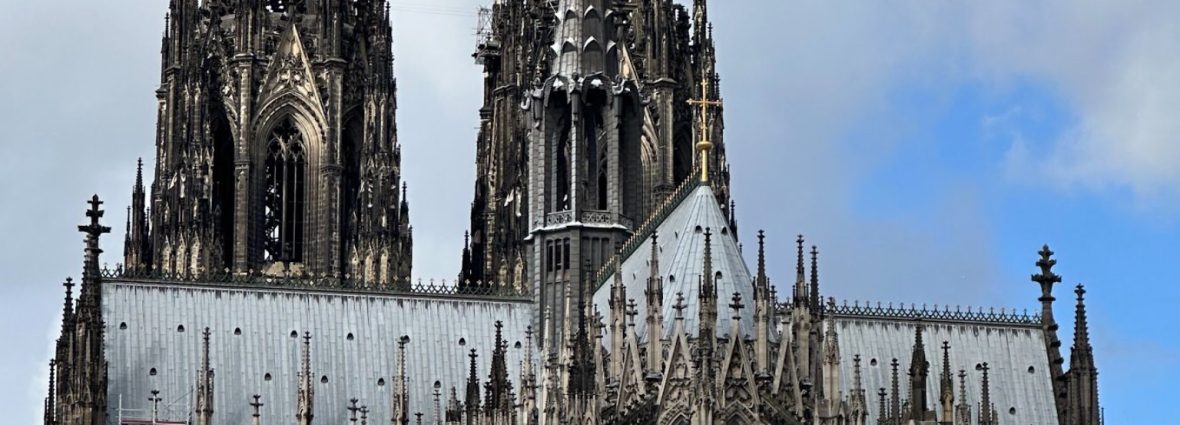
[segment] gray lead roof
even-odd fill
[[[736,239],[728,227],[728,222],[720,208],[711,187],[704,184],[693,191],[657,228],[660,273],[663,277],[663,313],[665,337],[672,333],[677,294],[682,292],[685,299],[685,329],[694,336],[697,332],[699,313],[699,279],[703,270],[704,230],[711,229],[712,268],[722,276],[717,282],[718,312],[718,336],[731,332],[732,311],[727,307],[734,292],[741,293],[746,308],[741,311],[743,332],[748,334],[753,326],[752,294],[752,276],[741,255]],[[621,267],[627,297],[636,301],[638,313],[636,331],[640,336],[644,335],[646,323],[642,318],[646,316],[645,290],[650,271],[651,237],[648,237],[634,253],[622,262]],[[613,273],[594,295],[594,302],[600,311],[609,312],[610,287],[614,281]]]
[[[939,382],[943,356],[941,348],[943,341],[949,342],[951,367],[955,380],[955,398],[959,403],[959,369],[967,370],[967,399],[976,418],[979,412],[982,373],[975,366],[988,362],[991,398],[1002,424],[1056,424],[1057,420],[1043,334],[1040,329],[1023,326],[971,323],[927,323],[923,333],[926,359],[930,364],[927,386],[928,407],[938,412]],[[875,319],[836,317],[841,365],[841,386],[845,395],[853,389],[853,356],[859,354],[862,359],[863,378],[870,415],[868,423],[875,423],[879,415],[877,391],[881,388],[889,389],[891,376],[890,363],[895,357],[899,363],[899,380],[903,392],[908,386],[908,370],[915,337],[915,322],[910,320]],[[901,394],[903,400],[909,395]]]
[[[282,423],[294,419],[301,338],[291,338],[291,333],[312,333],[312,373],[315,390],[315,414],[317,423],[346,423],[348,399],[357,398],[371,409],[370,423],[388,422],[398,337],[408,334],[407,357],[410,412],[422,412],[427,420],[434,417],[433,382],[441,381],[444,404],[453,385],[462,397],[466,382],[469,350],[476,349],[479,355],[477,370],[481,385],[487,380],[494,339],[494,321],[503,321],[508,350],[508,372],[517,392],[522,349],[515,349],[517,341],[523,346],[533,307],[531,303],[353,294],[312,293],[277,289],[206,288],[183,285],[105,281],[103,295],[109,380],[110,423],[117,423],[122,405],[122,418],[149,418],[148,399],[151,389],[161,390],[161,420],[188,420],[200,355],[201,331],[211,327],[211,365],[215,369],[214,424],[249,422],[251,394],[262,394],[264,423]]]

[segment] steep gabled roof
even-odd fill
[[[736,292],[740,293],[743,300],[753,300],[752,276],[740,253],[737,241],[711,187],[706,184],[693,189],[656,227],[660,271],[663,276],[663,312],[665,337],[673,332],[674,306],[678,292],[683,294],[686,306],[684,313],[685,331],[695,335],[698,329],[699,309],[699,280],[703,270],[705,230],[712,230],[712,267],[717,278],[717,298],[727,300]],[[612,282],[616,273],[622,273],[627,298],[637,300],[637,334],[645,335],[646,325],[642,319],[647,313],[643,302],[652,253],[650,249],[636,249],[621,262],[620,270],[605,276],[604,282]],[[599,309],[606,310],[609,305],[609,285],[603,285],[595,292],[593,300]],[[744,334],[749,334],[753,327],[752,309],[744,309],[740,328]],[[730,333],[729,314],[720,314],[717,326],[719,335]],[[650,234],[636,246],[647,247],[653,242]]]

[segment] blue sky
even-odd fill
[[[1163,0],[1047,0],[830,2],[815,0],[713,0],[712,6],[726,105],[726,139],[743,237],[748,241],[759,227],[769,233],[772,276],[790,276],[792,235],[803,233],[820,246],[824,291],[835,298],[1036,309],[1037,287],[1029,280],[1038,247],[1048,242],[1057,253],[1064,283],[1056,289],[1063,341],[1072,341],[1072,285],[1085,282],[1104,407],[1110,424],[1169,423],[1171,413],[1160,408],[1180,381],[1179,319],[1171,312],[1180,302],[1180,156],[1180,19],[1180,3]],[[94,192],[108,200],[108,223],[118,230],[105,241],[110,264],[117,260],[136,156],[151,160],[163,1],[0,2],[6,11],[0,17],[0,125],[5,156],[0,159],[0,228],[10,241],[0,248],[0,341],[0,376],[17,384],[0,387],[0,404],[14,419],[37,421],[51,343],[60,313],[60,280],[80,272],[83,201]],[[393,1],[400,100],[399,123],[415,233],[415,275],[428,279],[455,276],[473,180],[480,70],[470,63],[477,0]]]

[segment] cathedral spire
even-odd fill
[[[927,399],[926,394],[929,365],[926,357],[923,336],[924,325],[920,322],[915,325],[915,342],[912,350],[909,374],[910,379],[909,398],[909,410],[907,417],[915,421],[921,421],[927,418]]]
[[[890,423],[900,424],[901,420],[901,406],[899,380],[899,376],[898,372],[899,364],[898,359],[893,358],[890,364],[891,368],[891,384],[890,395],[889,414],[888,416],[892,422]]]
[[[391,398],[391,425],[404,425],[409,423],[409,396],[407,386],[408,379],[406,365],[406,346],[410,341],[410,336],[402,335],[397,342],[398,355],[397,364],[397,375]]]
[[[949,355],[950,345],[948,341],[943,341],[941,348],[943,352],[942,367],[940,375],[940,400],[941,414],[940,418],[944,421],[949,421],[953,418],[954,412],[954,385],[953,374],[951,370]]]
[[[797,271],[796,281],[793,292],[793,303],[795,307],[807,306],[811,304],[807,302],[808,290],[806,285],[804,251],[804,239],[803,235],[799,235],[796,241],[797,245],[797,262],[796,273]]]
[[[1090,338],[1084,297],[1086,292],[1082,284],[1078,284],[1075,290],[1077,297],[1074,340],[1071,350],[1070,369],[1068,373],[1068,405],[1067,410],[1068,422],[1072,425],[1099,425],[1101,421],[1101,411],[1098,392],[1098,372],[1095,366]]]
[[[769,294],[763,293],[763,291],[769,290],[769,280],[766,268],[765,245],[765,233],[763,230],[759,230],[757,238],[758,240],[757,267],[755,286],[755,294],[763,294],[760,296],[765,296]]]
[[[299,374],[299,384],[297,400],[297,411],[296,413],[297,425],[311,425],[314,414],[314,388],[312,384],[311,371],[311,336],[310,332],[305,332],[303,339],[301,359],[301,370]]]
[[[1053,258],[1054,252],[1045,244],[1038,253],[1039,257],[1035,264],[1039,268],[1039,272],[1031,276],[1031,280],[1039,285],[1042,294],[1038,299],[1042,305],[1041,320],[1041,326],[1046,346],[1051,383],[1053,390],[1058,416],[1063,418],[1066,414],[1067,398],[1065,385],[1066,385],[1063,369],[1064,360],[1061,354],[1062,343],[1058,335],[1059,326],[1054,317],[1053,304],[1055,300],[1052,294],[1053,285],[1061,282],[1062,278],[1051,270],[1058,261]]]
[[[79,231],[86,234],[86,242],[84,266],[82,285],[80,293],[78,315],[82,316],[82,320],[89,320],[96,325],[101,322],[101,291],[100,284],[101,272],[99,268],[99,256],[103,251],[99,246],[100,235],[110,232],[110,227],[101,225],[100,220],[105,212],[99,208],[103,203],[95,194],[89,202],[91,208],[85,213],[90,220],[90,224],[78,226]]]
[[[510,413],[515,403],[512,397],[512,385],[509,379],[506,356],[507,344],[503,337],[503,325],[502,321],[495,321],[495,337],[488,382],[486,386],[486,396],[484,402],[485,410],[497,417]]]
[[[967,374],[965,370],[960,369],[958,375],[960,383],[959,402],[956,406],[954,420],[956,424],[970,424],[972,419],[971,411],[971,407],[967,400],[966,380]]]
[[[703,267],[699,291],[700,304],[698,329],[703,349],[712,349],[712,342],[716,335],[715,329],[717,316],[717,298],[715,278],[712,261],[712,233],[710,228],[706,228],[704,234]]]
[[[757,275],[754,281],[755,335],[755,345],[756,377],[764,383],[769,381],[771,365],[769,360],[770,356],[770,322],[773,315],[772,309],[774,301],[770,292],[769,279],[766,274],[765,253],[765,232],[760,230],[757,237],[758,241],[758,252]]]
[[[465,414],[468,419],[468,423],[473,423],[477,415],[480,404],[479,386],[479,381],[477,373],[477,363],[478,355],[476,349],[471,349],[468,355],[469,359],[469,369],[468,378],[466,386],[466,395],[464,401]]]
[[[56,425],[56,378],[56,359],[51,359],[49,363],[49,371],[48,394],[44,401],[43,424],[46,425]]]
[[[662,367],[663,311],[663,278],[660,273],[658,234],[653,232],[650,257],[649,275],[645,295],[647,299],[646,313],[647,347],[647,360],[646,369],[649,374],[662,372]],[[617,273],[621,273],[621,269],[616,267]]]
[[[264,404],[260,402],[261,395],[256,394],[252,396],[254,401],[249,404],[252,408],[252,425],[261,425],[261,419],[260,408],[264,406]]]
[[[699,44],[704,42],[708,34],[710,23],[708,16],[708,9],[707,0],[693,0],[693,14],[694,42]]]
[[[75,285],[72,280],[72,278],[67,278],[63,284],[66,291],[63,308],[62,317],[62,336],[64,337],[71,332],[74,321],[74,302],[72,293],[72,289]]]
[[[989,375],[990,368],[988,363],[984,362],[981,366],[982,375],[981,390],[981,397],[979,417],[977,425],[996,425],[997,420],[994,406],[991,401]]]
[[[78,226],[78,230],[86,234],[84,271],[76,306],[72,306],[71,282],[68,278],[66,282],[67,293],[63,310],[62,334],[57,341],[55,355],[57,370],[56,399],[53,408],[58,422],[66,424],[99,425],[105,421],[107,410],[107,364],[105,356],[105,329],[101,288],[101,272],[99,268],[99,239],[102,234],[110,232],[110,228],[99,224],[104,212],[100,208],[102,202],[95,196],[89,201],[90,207],[86,214],[90,220],[90,224]]]
[[[810,293],[809,297],[811,309],[814,315],[819,316],[823,306],[823,302],[819,294],[818,259],[818,251],[817,246],[812,245],[810,255],[811,253],[811,270]]]
[[[198,374],[196,393],[196,405],[195,414],[196,418],[195,425],[212,425],[214,384],[214,371],[210,365],[210,329],[206,327],[202,334],[202,346],[200,366]]]
[[[1084,297],[1086,292],[1083,285],[1077,284],[1075,291],[1077,298],[1077,302],[1075,318],[1075,329],[1073,345],[1071,356],[1071,369],[1079,365],[1078,361],[1087,361],[1092,362],[1092,358],[1077,358],[1076,354],[1083,354],[1088,357],[1092,348],[1091,348],[1086,310]]]
[[[626,291],[623,282],[623,272],[621,268],[621,252],[617,250],[613,257],[615,271],[610,290],[609,309],[611,324],[611,352],[614,354],[610,356],[609,372],[612,377],[621,376],[623,364],[622,355],[626,328],[625,324],[626,306]]]
[[[863,384],[863,380],[861,364],[861,356],[857,354],[853,356],[854,369],[853,367],[853,386],[850,394],[849,407],[850,425],[866,425],[866,420],[868,416],[868,407],[866,397],[866,391]]]
[[[840,359],[841,357],[839,347],[838,334],[835,320],[829,320],[827,323],[827,328],[821,356],[822,389],[824,398],[830,405],[831,410],[835,410],[840,400],[840,384],[841,380]]]

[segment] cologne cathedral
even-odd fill
[[[1034,260],[1040,312],[835,301],[821,291],[819,249],[799,237],[778,255],[759,231],[755,267],[745,263],[731,197],[719,74],[706,0],[686,6],[670,0],[496,0],[479,14],[486,25],[473,56],[485,76],[470,227],[454,282],[411,280],[412,231],[397,135],[393,44],[388,0],[171,0],[162,45],[155,162],[149,184],[141,161],[128,210],[122,264],[101,268],[104,210],[96,195],[86,211],[84,262],[77,299],[73,280],[66,278],[62,323],[44,405],[45,425],[236,424],[516,424],[1099,425],[1103,422],[1082,286],[1076,286],[1075,327],[1067,365],[1054,313],[1055,255],[1046,245]],[[796,265],[789,285],[774,285],[765,265],[779,257]]]

